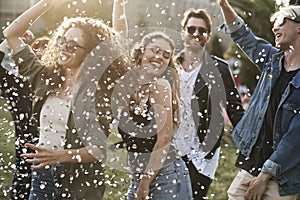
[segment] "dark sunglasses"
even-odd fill
[[[72,40],[67,41],[65,37],[63,36],[59,36],[57,39],[57,45],[62,46],[66,44],[66,50],[71,53],[75,52],[78,48],[86,49],[85,48],[85,47],[79,45],[76,41]]]
[[[206,34],[204,33],[208,33],[208,30],[207,29],[203,27],[189,26],[187,27],[186,28],[187,32],[192,35],[193,34],[194,34],[197,29],[199,31],[197,32],[201,35]]]
[[[148,47],[145,49],[149,49],[152,53],[157,54],[161,52],[163,57],[166,59],[170,59],[171,57],[171,53],[172,55],[171,51],[161,49],[158,47]]]
[[[275,19],[273,26],[276,27],[280,27],[282,26],[287,22],[285,21],[289,20],[296,23],[300,23],[300,21],[296,20],[292,18],[284,17],[279,17]]]

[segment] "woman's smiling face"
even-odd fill
[[[62,66],[70,68],[76,68],[80,67],[81,63],[82,63],[86,56],[85,43],[85,38],[84,34],[82,30],[78,28],[69,28],[64,35],[58,38],[57,44],[60,48],[59,52],[58,61],[57,61],[60,66]]]
[[[144,52],[142,55],[141,65],[153,66],[151,72],[155,75],[159,75],[163,73],[167,68],[170,62],[171,62],[172,54],[173,51],[168,41],[162,38],[153,38],[149,44],[145,47]]]

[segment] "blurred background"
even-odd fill
[[[230,65],[238,85],[246,85],[250,94],[253,90],[259,77],[259,73],[256,69],[251,67],[252,63],[240,53],[229,37],[221,33],[217,32],[217,27],[221,25],[223,20],[219,7],[214,0],[128,0],[126,8],[129,26],[129,29],[152,27],[157,27],[170,29],[180,33],[180,22],[183,16],[184,11],[190,8],[201,8],[206,9],[211,16],[213,24],[213,36],[208,46],[209,52],[226,60]],[[44,15],[30,28],[37,37],[51,34],[51,30],[66,16],[88,16],[103,19],[107,24],[111,24],[111,16],[113,0],[79,0],[73,2],[71,8],[61,7],[57,7],[50,10]],[[281,6],[286,6],[290,4],[298,4],[298,0],[229,0],[235,9],[245,20],[249,27],[259,36],[273,43],[274,39],[271,29],[272,25],[267,19]],[[8,25],[21,13],[26,9],[36,3],[39,0],[0,0],[0,24],[2,30]],[[1,31],[0,36],[0,40],[4,39]]]
[[[156,27],[169,30],[169,32],[176,34],[180,36],[180,22],[183,16],[184,11],[190,8],[201,8],[206,9],[211,16],[213,24],[213,30],[212,38],[208,45],[207,49],[210,53],[226,60],[229,64],[243,101],[248,102],[259,77],[260,73],[253,65],[239,50],[227,35],[217,31],[218,27],[223,23],[223,19],[219,7],[214,0],[128,0],[126,7],[129,29],[135,31],[139,28],[144,30],[148,27]],[[69,8],[65,6],[53,8],[40,18],[30,29],[36,37],[51,35],[51,31],[60,23],[65,16],[84,16],[100,18],[106,23],[111,25],[111,20],[113,0],[79,0],[73,2]],[[279,7],[291,4],[298,4],[298,0],[228,0],[231,4],[256,35],[274,43],[274,37],[271,29],[273,25],[267,20]],[[0,199],[8,199],[7,191],[10,185],[14,166],[14,125],[4,99],[0,98]],[[225,133],[223,138],[221,155],[218,168],[215,179],[209,192],[209,199],[222,200],[226,199],[226,190],[230,184],[237,170],[234,166],[236,155],[236,149],[230,137],[231,128],[230,125],[225,127]],[[4,40],[2,30],[7,26],[19,15],[25,10],[36,3],[39,0],[0,0],[0,23],[1,27],[0,36],[0,41]],[[108,168],[108,174],[106,183],[108,186],[106,191],[104,200],[108,200],[125,199],[125,195],[128,185],[128,175],[114,169]],[[180,48],[181,42],[180,41],[177,48]]]

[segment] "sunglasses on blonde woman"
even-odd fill
[[[162,49],[161,49],[158,47],[149,47],[145,49],[149,49],[152,53],[157,54],[161,52],[162,52],[162,56],[166,59],[170,59],[171,57],[171,51],[166,50]]]
[[[72,40],[67,41],[65,37],[63,36],[59,36],[57,39],[57,45],[60,46],[66,45],[66,50],[71,53],[75,52],[78,48],[86,49],[85,48],[85,47],[79,45],[76,41]]]

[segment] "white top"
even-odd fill
[[[71,101],[66,100],[59,98],[55,96],[49,96],[46,100],[42,107],[40,115],[40,132],[39,141],[38,145],[50,149],[62,149],[64,148],[67,126],[67,124],[70,111]]]
[[[179,152],[179,156],[187,156],[198,170],[202,174],[212,179],[213,179],[218,163],[220,148],[217,149],[212,159],[203,159],[208,152],[203,152],[200,143],[199,138],[197,135],[197,128],[194,121],[192,114],[191,99],[195,98],[194,93],[194,86],[199,72],[201,67],[201,63],[199,66],[192,71],[186,72],[180,65],[179,69],[180,89],[181,100],[179,104],[179,109],[181,118],[181,122],[177,132],[174,135],[174,140],[173,142],[175,147]]]

